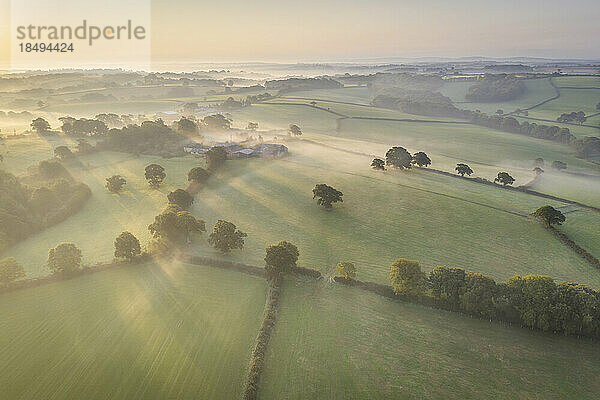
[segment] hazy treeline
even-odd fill
[[[91,195],[90,189],[83,183],[75,182],[63,165],[58,160],[44,160],[31,170],[29,176],[18,178],[7,172],[0,170],[0,251],[21,240],[33,233],[59,222],[76,213]]]
[[[517,98],[525,93],[526,87],[523,80],[510,75],[502,74],[486,74],[484,77],[468,88],[465,98],[470,101],[475,102],[498,102],[509,101]]]

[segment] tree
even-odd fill
[[[152,188],[158,188],[165,178],[166,174],[164,169],[161,165],[155,164],[151,164],[145,167],[145,178],[149,183]]]
[[[227,152],[224,147],[220,146],[216,146],[210,148],[206,153],[206,163],[208,171],[214,171],[221,167],[226,162],[227,158]]]
[[[6,285],[18,279],[25,277],[25,272],[23,266],[19,264],[15,258],[10,257],[0,261],[0,285]]]
[[[106,188],[112,193],[118,193],[126,183],[126,179],[119,175],[114,175],[106,179]]]
[[[539,208],[531,214],[543,222],[546,226],[559,225],[565,222],[566,218],[561,211],[557,210],[551,206],[546,205]]]
[[[457,173],[464,177],[465,174],[469,176],[473,173],[473,170],[466,164],[462,163],[458,163],[455,169],[456,172],[457,170]]]
[[[494,301],[497,290],[495,281],[489,277],[478,273],[470,272],[466,272],[465,277],[465,283],[464,292],[461,297],[461,306],[463,310],[470,314],[481,317],[494,318],[497,313]]]
[[[130,262],[137,256],[141,253],[141,249],[139,240],[131,233],[127,231],[123,231],[120,235],[116,237],[114,244],[115,249],[114,256],[117,258],[124,258]]]
[[[463,269],[440,266],[432,270],[429,276],[429,280],[434,296],[438,298],[444,299],[455,309],[457,309],[459,305],[460,297],[464,292],[465,288],[465,272]]]
[[[389,276],[395,294],[402,294],[412,296],[417,296],[423,293],[426,286],[426,278],[420,267],[419,262],[402,258],[399,258],[392,263]]]
[[[386,165],[390,165],[396,168],[405,169],[411,169],[412,157],[411,155],[405,148],[396,146],[389,149],[386,153]]]
[[[81,251],[74,243],[61,243],[54,248],[49,250],[47,262],[48,267],[52,274],[69,274],[81,268],[81,264],[82,256]]]
[[[203,125],[209,130],[229,130],[231,127],[232,120],[226,117],[221,114],[216,114],[214,115],[210,115],[203,118],[202,121]]]
[[[177,221],[177,212],[172,210],[167,209],[161,213],[156,216],[153,223],[148,226],[150,232],[154,238],[161,238],[170,241],[175,241],[180,233]]]
[[[343,202],[342,198],[343,194],[342,192],[337,190],[332,187],[325,184],[317,184],[313,190],[313,199],[317,198],[317,204],[321,205],[328,210],[332,209],[332,203],[339,202]]]
[[[544,163],[545,163],[543,158],[539,157],[534,160],[534,166],[541,167],[539,168],[544,167]]]
[[[416,164],[420,167],[426,167],[430,165],[431,165],[431,161],[427,154],[423,152],[418,152],[413,155],[412,164]]]
[[[511,301],[519,313],[521,322],[526,326],[544,331],[550,331],[554,326],[554,319],[557,291],[557,287],[552,278],[546,276],[534,275],[530,275],[522,276],[516,275],[507,282],[507,286],[512,292]]]
[[[51,127],[49,123],[44,118],[38,117],[32,121],[31,126],[38,134],[42,134],[46,133],[51,130],[50,129]]]
[[[198,132],[198,126],[195,121],[189,118],[183,117],[179,119],[181,120],[176,121],[174,125],[175,125],[175,130],[180,133],[187,134],[197,134]]]
[[[539,167],[535,167],[533,170],[533,172],[537,175],[535,176],[540,175],[545,172],[544,171],[543,169]]]
[[[559,171],[567,169],[567,164],[561,161],[556,160],[552,162],[551,167],[554,169]]]
[[[206,231],[205,224],[205,220],[195,218],[192,214],[187,211],[181,211],[176,214],[176,225],[186,238],[186,240],[189,244],[190,240],[191,233],[201,233]]]
[[[504,186],[508,185],[512,185],[514,183],[515,179],[506,172],[499,172],[497,176],[494,181],[500,183]]]
[[[286,272],[290,272],[295,266],[299,256],[299,252],[296,246],[289,242],[285,241],[281,241],[275,245],[271,245],[266,248],[265,263],[265,269],[269,276],[275,276]]]
[[[385,164],[384,160],[377,158],[376,158],[372,160],[371,167],[376,170],[385,170]]]
[[[67,146],[63,145],[59,146],[54,149],[54,156],[62,160],[66,160],[71,158],[73,157],[73,153],[72,152]]]
[[[355,265],[351,262],[346,261],[342,261],[337,264],[336,269],[338,274],[346,279],[351,280],[355,278],[356,276],[356,269]]]
[[[300,127],[298,125],[294,124],[290,124],[289,127],[288,132],[289,134],[294,136],[298,136],[302,135],[302,131]]]
[[[193,182],[200,183],[204,183],[210,177],[210,173],[201,167],[193,167],[188,173],[188,181]]]
[[[232,223],[224,220],[218,220],[214,227],[213,231],[210,235],[208,241],[214,247],[218,250],[224,253],[228,253],[233,249],[242,249],[244,244],[244,238],[247,234],[238,230],[236,226]]]
[[[248,122],[246,129],[252,131],[256,131],[258,129],[259,125],[257,122]]]
[[[168,200],[170,204],[174,204],[178,206],[182,209],[186,209],[190,207],[194,200],[193,196],[189,194],[186,190],[181,189],[177,189],[171,192],[167,196]]]

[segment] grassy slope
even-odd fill
[[[367,292],[332,284],[296,281],[286,283],[277,323],[268,354],[260,394],[263,399],[300,399],[311,398],[334,399],[466,399],[591,399],[596,397],[600,387],[597,377],[600,373],[596,344],[583,340],[542,334],[409,304],[396,303]]]
[[[167,203],[166,194],[177,188],[185,188],[187,184],[187,173],[193,166],[198,165],[198,160],[194,158],[161,159],[156,157],[144,156],[136,157],[123,153],[101,152],[79,158],[85,167],[71,167],[70,170],[75,178],[87,184],[92,191],[92,196],[79,212],[62,222],[30,237],[8,250],[5,256],[13,256],[24,265],[29,276],[47,275],[46,262],[48,249],[61,242],[72,241],[82,249],[84,262],[89,263],[112,260],[114,251],[113,244],[114,239],[121,231],[128,230],[138,237],[143,244],[147,242],[149,235],[147,227]],[[159,190],[151,189],[144,178],[144,167],[155,161],[166,168],[167,178]],[[127,184],[120,194],[109,193],[105,187],[105,178],[118,173],[126,178]]]
[[[263,280],[232,272],[203,267],[170,263],[166,265],[144,265],[102,272],[67,281],[0,295],[0,356],[3,361],[0,367],[0,385],[5,399],[186,399],[231,399],[240,397],[254,339],[259,328],[267,287]]]
[[[236,126],[243,127],[250,121],[258,121],[262,129],[286,129],[290,123],[296,123],[309,135],[313,133],[344,138],[363,140],[358,146],[359,150],[374,143],[388,146],[401,145],[406,147],[411,151],[425,151],[432,156],[437,168],[453,171],[456,162],[473,162],[477,175],[492,179],[500,169],[505,169],[521,180],[516,184],[523,184],[531,179],[531,162],[539,156],[551,160],[562,160],[576,168],[594,168],[598,171],[598,167],[575,157],[572,148],[555,143],[471,125],[453,125],[388,121],[358,120],[345,119],[338,122],[336,116],[323,111],[302,106],[282,106],[262,104],[257,106],[248,107],[231,113]]]
[[[525,94],[514,100],[508,102],[486,103],[480,103],[468,102],[465,98],[468,88],[474,84],[474,82],[467,81],[449,82],[445,83],[440,92],[449,97],[456,103],[457,107],[475,110],[478,109],[486,113],[495,113],[499,108],[506,112],[511,112],[518,108],[526,108],[534,105],[546,99],[553,97],[555,94],[554,88],[550,85],[548,78],[541,79],[528,79],[524,81],[527,89]]]
[[[545,168],[546,172],[532,187],[532,189],[545,193],[568,198],[577,201],[597,207],[600,207],[600,177],[596,176],[582,176],[570,174],[566,172],[558,173],[554,172],[547,163]]]
[[[198,196],[192,208],[193,212],[207,221],[209,229],[217,219],[228,219],[249,234],[244,251],[235,251],[228,257],[262,266],[265,246],[283,239],[294,242],[301,251],[300,264],[330,273],[339,260],[355,261],[363,279],[386,282],[390,264],[397,257],[419,259],[426,269],[441,265],[455,265],[489,274],[499,279],[506,279],[515,274],[537,273],[550,275],[560,280],[574,280],[600,287],[600,273],[555,239],[536,222],[500,210],[526,214],[546,203],[555,203],[519,193],[513,193],[416,170],[408,173],[392,171],[384,173],[372,171],[368,166],[370,158],[321,148],[315,145],[290,144],[292,156],[279,161],[262,160],[232,161]],[[328,212],[317,206],[310,193],[314,185],[324,181],[345,193],[344,202]],[[202,241],[192,246],[200,254],[219,256]]]
[[[61,135],[42,136],[34,135],[28,135],[9,138],[0,143],[0,154],[4,156],[4,161],[0,163],[0,168],[10,172],[16,175],[20,175],[27,171],[27,168],[38,163],[40,161],[53,157],[53,149],[58,146],[63,145],[73,145],[74,141]]]
[[[529,116],[537,118],[543,118],[555,121],[562,113],[566,113],[574,111],[583,111],[588,115],[598,112],[596,106],[600,101],[600,90],[560,89],[561,96],[557,99],[549,102],[541,106],[529,111]],[[590,119],[586,124],[593,124],[594,121]],[[595,133],[600,135],[600,130]]]
[[[600,87],[600,77],[596,77],[584,76],[578,77],[573,76],[569,77],[561,77],[553,78],[557,86],[578,87]]]
[[[572,208],[576,211],[566,213],[566,221],[559,229],[568,235],[570,238],[597,258],[600,258],[600,214],[594,212]]]
[[[362,104],[369,104],[373,97],[373,93],[366,87],[347,87],[339,89],[322,89],[302,91],[297,91],[286,93],[284,97],[303,97],[320,99],[320,98],[338,101],[351,102]]]

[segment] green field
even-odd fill
[[[102,272],[44,286],[0,295],[0,357],[4,360],[0,366],[0,383],[3,399],[56,399],[231,399],[240,398],[254,339],[260,325],[267,287],[264,280],[233,272],[218,270],[201,266],[170,263],[162,265],[153,264],[134,266]]]
[[[596,105],[600,102],[600,90],[570,89],[561,88],[559,98],[529,111],[529,117],[549,119],[555,121],[563,113],[583,111],[588,115],[597,113]],[[591,119],[585,123],[592,125],[593,120]],[[600,129],[595,133],[600,135]]]
[[[386,282],[390,264],[395,258],[402,257],[420,260],[425,270],[441,265],[453,265],[488,274],[503,280],[517,274],[537,273],[550,275],[559,280],[574,280],[600,287],[600,273],[545,231],[541,225],[525,216],[542,205],[557,203],[520,193],[511,192],[417,170],[405,173],[390,171],[384,173],[373,171],[367,166],[371,158],[328,149],[312,144],[289,143],[291,155],[279,161],[265,160],[231,161],[225,169],[212,179],[196,198],[191,212],[207,221],[209,228],[218,219],[228,219],[248,234],[245,250],[233,252],[228,258],[263,266],[264,247],[280,240],[289,240],[300,248],[300,265],[318,269],[326,274],[332,273],[337,262],[347,260],[356,262],[361,279]],[[324,182],[344,192],[344,202],[328,212],[317,206],[310,193],[315,184]],[[192,246],[192,251],[217,257],[217,253],[202,240]]]
[[[556,94],[554,89],[550,83],[548,78],[530,79],[524,80],[526,87],[526,91],[523,95],[516,99],[508,102],[482,103],[469,102],[465,98],[468,88],[476,82],[470,81],[462,81],[448,82],[441,88],[440,92],[448,97],[454,102],[458,108],[464,108],[473,110],[478,109],[485,113],[492,114],[501,109],[506,113],[514,111],[518,108],[524,109],[532,106],[552,97]]]
[[[557,86],[561,87],[565,86],[566,87],[600,87],[600,77],[596,76],[592,77],[593,76],[572,76],[568,77],[561,77],[553,78]]]
[[[81,210],[66,220],[32,236],[8,250],[6,256],[13,256],[24,265],[28,276],[47,275],[46,260],[49,249],[64,241],[76,243],[82,250],[84,262],[90,264],[100,261],[112,261],[114,251],[113,240],[121,232],[127,230],[135,234],[144,245],[150,237],[147,227],[167,204],[166,194],[173,190],[187,187],[187,172],[194,166],[199,164],[199,160],[191,157],[167,159],[147,156],[137,157],[123,153],[102,152],[88,155],[79,158],[84,167],[75,165],[68,168],[75,178],[87,184],[92,191],[92,196],[85,204]],[[147,164],[159,162],[166,170],[167,178],[159,190],[151,189],[144,178],[144,169]],[[122,175],[128,182],[120,194],[112,194],[105,188],[106,178],[116,174]]]
[[[559,229],[566,234],[579,245],[596,257],[600,259],[600,213],[581,209],[577,207],[568,207],[565,213],[566,217],[566,221]]]
[[[394,302],[361,290],[328,283],[317,283],[299,280],[287,283],[269,351],[259,396],[263,399],[424,399],[591,399],[596,397],[600,387],[597,377],[600,373],[597,344],[583,340],[533,332],[410,304]]]
[[[58,146],[63,145],[73,145],[74,140],[61,135],[56,135],[40,136],[34,134],[30,135],[22,135],[15,137],[10,137],[0,142],[0,154],[2,154],[4,159],[0,164],[0,168],[17,175],[25,173],[28,167],[32,166],[43,160],[53,157],[53,149]]]

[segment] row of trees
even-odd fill
[[[520,324],[529,328],[571,335],[579,335],[600,338],[600,293],[584,285],[568,282],[557,284],[550,277],[538,275],[515,276],[506,282],[496,283],[492,278],[479,273],[466,271],[462,269],[442,266],[434,268],[428,275],[423,273],[417,261],[399,258],[393,262],[390,271],[390,280],[395,294],[416,298],[431,298],[449,309],[492,320],[502,320]]]

